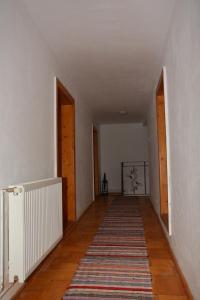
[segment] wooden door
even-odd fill
[[[95,196],[98,196],[100,191],[99,184],[99,163],[98,146],[98,132],[94,126],[93,128],[93,152],[94,174],[94,190]]]
[[[163,221],[167,228],[168,230],[168,185],[167,164],[167,157],[166,136],[166,132],[165,111],[165,103],[164,90],[164,86],[163,71],[162,73],[157,87],[156,96],[157,120],[157,127],[158,145],[159,167],[160,190],[160,214]]]
[[[62,177],[63,183],[63,223],[64,227],[65,227],[76,220],[76,210],[75,187],[75,109],[74,100],[58,79],[57,81],[57,173],[58,177]]]

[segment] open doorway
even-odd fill
[[[56,78],[57,111],[57,176],[62,177],[63,183],[63,227],[68,226],[76,220],[76,207],[75,184],[75,105],[74,100],[72,97],[60,81]]]
[[[157,88],[156,93],[156,99],[157,121],[157,127],[158,145],[159,167],[160,189],[160,214],[163,221],[167,229],[168,229],[169,225],[169,220],[168,222],[169,217],[168,200],[168,185],[167,162],[167,156],[166,133],[166,122],[165,107],[164,84],[164,78],[163,73],[162,71],[160,78]]]
[[[94,126],[93,129],[93,157],[94,175],[94,194],[96,198],[98,196],[100,192],[99,181],[99,161],[98,144],[98,132],[96,128]]]

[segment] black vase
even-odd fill
[[[102,194],[108,194],[108,181],[106,177],[106,173],[105,172],[103,177],[102,184]]]

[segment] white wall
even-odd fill
[[[121,162],[126,161],[131,161],[148,160],[147,132],[147,128],[141,124],[137,123],[135,124],[132,123],[128,124],[104,124],[100,126],[100,139],[101,173],[101,179],[105,171],[109,184],[109,192],[121,192]]]
[[[93,127],[91,113],[87,108],[85,104],[81,101],[78,101],[76,107],[76,166],[76,180],[77,214],[78,219],[81,215],[90,204],[93,200],[93,160],[92,162],[93,154],[93,148],[92,125]]]
[[[200,210],[200,102],[200,19],[200,1],[194,0],[180,0],[177,4],[171,29],[169,35],[165,55],[163,59],[163,63],[166,67],[168,84],[167,85],[168,95],[170,150],[169,148],[171,158],[170,162],[171,178],[172,220],[172,234],[170,242],[179,264],[188,282],[194,296],[196,300],[200,299]],[[158,172],[155,109],[155,99],[153,99],[148,120],[151,143],[152,183],[152,201],[159,214],[159,183]]]
[[[69,75],[58,66],[55,58],[45,41],[37,29],[37,25],[33,23],[31,19],[19,1],[11,0],[0,0],[0,99],[0,135],[1,139],[0,144],[0,186],[5,186],[21,182],[42,179],[54,176],[54,166],[55,162],[54,145],[54,75],[59,77],[76,99],[76,150],[77,202],[77,214],[79,217],[92,199],[92,190],[90,185],[92,185],[91,138],[91,133],[92,123],[90,111],[86,110],[82,101],[79,97],[77,91],[71,88]]]

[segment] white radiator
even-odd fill
[[[51,179],[17,185],[14,189],[14,192],[9,192],[9,281],[13,282],[17,277],[19,282],[23,282],[55,246],[61,239],[63,235],[62,222],[62,184],[61,179],[57,178],[55,179]]]

